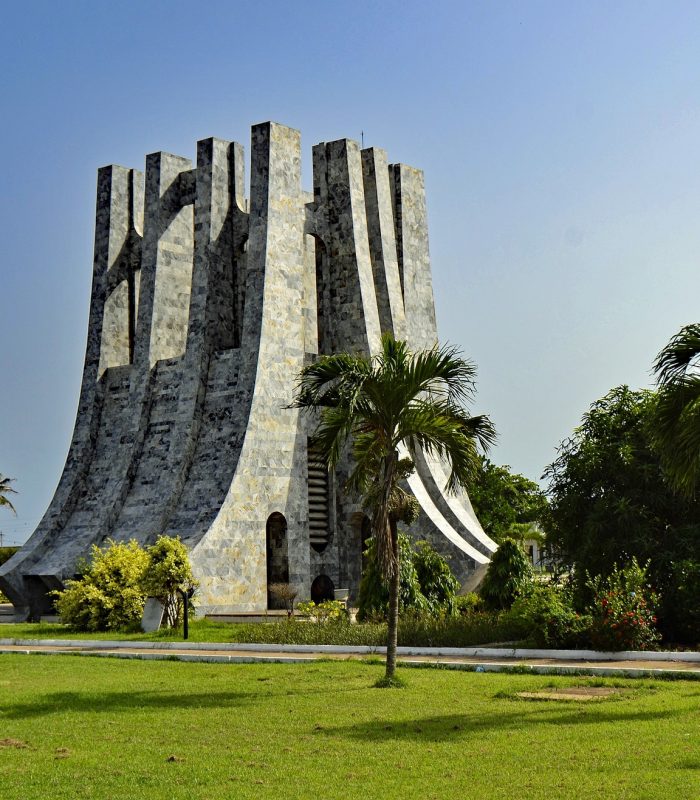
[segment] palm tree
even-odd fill
[[[324,356],[301,372],[294,406],[320,411],[320,419],[312,442],[330,469],[338,464],[346,442],[350,439],[354,465],[348,480],[348,489],[360,494],[371,513],[372,530],[380,571],[389,585],[389,607],[386,673],[386,684],[394,682],[397,639],[399,583],[398,521],[410,522],[417,510],[416,504],[398,485],[413,471],[413,462],[409,457],[418,450],[444,459],[451,468],[446,489],[451,492],[468,484],[480,468],[478,445],[485,449],[495,440],[495,429],[487,416],[470,417],[462,405],[474,395],[475,365],[461,357],[455,348],[446,347],[411,353],[405,343],[385,334],[380,353],[372,358],[347,354]]]
[[[700,478],[700,323],[685,325],[659,353],[653,366],[659,388],[653,421],[654,425],[653,438],[670,481],[677,490],[688,496],[692,496]]]
[[[0,473],[0,507],[5,506],[15,513],[16,513],[14,506],[7,496],[9,493],[16,493],[16,491],[9,486],[13,479],[4,476]]]

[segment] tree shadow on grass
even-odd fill
[[[559,727],[565,725],[609,724],[645,722],[663,719],[674,715],[672,711],[647,712],[618,710],[602,711],[596,708],[595,713],[586,713],[588,709],[579,711],[542,709],[524,714],[520,712],[489,712],[481,714],[455,714],[418,718],[408,721],[393,722],[378,720],[346,726],[316,728],[316,734],[334,737],[338,736],[365,742],[386,742],[399,740],[436,743],[479,735],[490,731],[505,730],[516,732],[538,726],[551,725]]]
[[[3,704],[1,708],[3,719],[23,719],[70,712],[83,713],[109,713],[132,712],[140,710],[187,709],[200,709],[205,710],[238,707],[254,702],[259,697],[252,693],[225,692],[209,693],[176,693],[169,691],[89,692],[71,691],[51,693],[31,701]]]
[[[363,687],[334,687],[307,688],[291,691],[286,686],[277,686],[274,690],[230,692],[224,691],[204,692],[176,691],[172,689],[135,691],[66,691],[40,695],[34,700],[0,703],[0,714],[2,719],[21,719],[73,712],[82,713],[130,713],[135,711],[192,709],[207,710],[243,707],[270,700],[282,701],[298,696],[333,694],[362,691]],[[268,678],[262,677],[261,681],[266,682]]]

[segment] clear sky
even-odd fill
[[[251,124],[270,119],[301,129],[305,154],[305,185],[311,187],[310,148],[317,142],[347,137],[385,148],[391,158],[426,170],[434,287],[441,339],[458,345],[479,365],[479,392],[474,411],[491,413],[501,437],[491,457],[536,480],[591,402],[619,383],[648,387],[654,354],[681,325],[700,318],[700,2],[664,2],[381,2],[156,2],[15,2],[0,0],[0,154],[0,211],[2,287],[0,294],[0,472],[16,478],[18,516],[0,515],[5,541],[24,541],[44,512],[60,475],[72,431],[82,370],[91,279],[96,169],[108,162],[143,168],[145,154],[161,149],[193,158],[196,140],[214,135],[248,144]]]

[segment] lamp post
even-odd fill
[[[194,587],[191,587],[186,590],[178,588],[178,592],[181,594],[183,601],[183,636],[184,640],[188,640],[189,630],[189,601],[195,592]]]

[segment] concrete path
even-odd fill
[[[416,648],[400,647],[399,662],[413,666],[435,666],[481,672],[518,671],[543,674],[578,674],[633,677],[683,677],[700,680],[700,652],[653,652],[599,653],[592,651],[563,651],[502,648]],[[179,643],[78,640],[32,640],[0,639],[0,653],[89,656],[151,660],[199,661],[212,663],[247,663],[262,662],[297,663],[323,659],[345,660],[350,659],[383,658],[385,648],[328,646],[225,644],[183,642]]]

